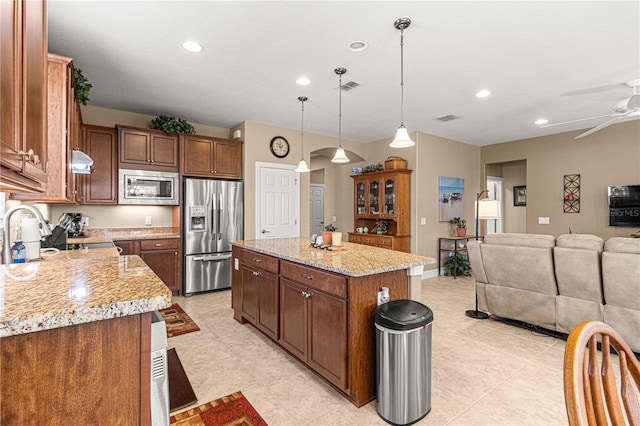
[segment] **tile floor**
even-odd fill
[[[418,425],[566,425],[562,377],[564,341],[491,320],[473,320],[464,315],[464,310],[474,308],[473,279],[440,277],[422,281],[422,301],[434,311],[432,343],[432,393],[431,412]],[[169,347],[175,347],[198,398],[198,405],[240,390],[270,425],[372,425],[387,424],[376,414],[375,401],[359,409],[249,324],[241,325],[233,320],[230,305],[230,290],[175,299],[197,323],[202,331],[169,338]]]

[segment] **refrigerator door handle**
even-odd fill
[[[211,219],[212,227],[211,231],[212,233],[212,239],[215,239],[218,229],[219,225],[220,224],[216,221],[217,217],[215,210],[217,209],[217,199],[215,191],[212,195]]]
[[[195,261],[206,261],[204,262],[211,261],[219,261],[229,259],[233,256],[230,254],[227,255],[212,255],[194,256],[193,259]]]
[[[219,197],[218,202],[219,200],[218,209],[218,214],[217,212],[218,218],[217,216],[219,226],[218,229],[219,230],[220,230],[221,224],[221,219],[222,201],[222,194],[219,194]],[[222,232],[219,232],[218,235],[218,240],[221,240],[222,238]]]

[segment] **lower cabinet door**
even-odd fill
[[[279,320],[279,291],[278,278],[276,275],[263,271],[259,271],[260,276],[257,276],[258,286],[258,303],[257,324],[259,328],[273,339],[278,340]]]
[[[166,284],[168,288],[175,292],[180,291],[179,270],[179,263],[180,259],[178,251],[174,249],[162,250],[141,252],[140,256],[161,280]]]
[[[334,297],[311,289],[308,291],[311,295],[308,299],[308,319],[309,339],[308,362],[310,366],[333,384],[344,390],[348,389],[347,370],[347,304],[346,300]]]
[[[293,354],[305,362],[307,361],[307,299],[304,294],[307,294],[307,288],[285,278],[280,278],[280,334],[279,343]]]
[[[258,282],[255,274],[258,272],[244,266],[242,266],[242,304],[241,309],[244,318],[255,325],[257,323],[258,305]]]

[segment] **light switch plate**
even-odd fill
[[[152,225],[152,216],[145,216],[145,225],[148,226]]]
[[[547,225],[551,223],[550,222],[549,217],[539,217],[538,220],[538,224],[543,224]]]

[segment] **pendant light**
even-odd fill
[[[401,122],[400,126],[397,130],[396,136],[389,146],[393,148],[402,148],[414,146],[415,142],[409,137],[406,127],[404,125],[404,93],[403,70],[403,40],[404,36],[403,34],[404,30],[410,26],[411,22],[410,18],[399,18],[394,23],[394,27],[401,31],[401,41],[400,43],[401,51]]]
[[[298,166],[295,171],[299,173],[311,172],[307,165],[303,157],[304,153],[304,145],[303,143],[304,133],[303,129],[304,125],[304,102],[309,99],[306,97],[302,96],[297,98],[301,103],[301,158]]]
[[[333,158],[330,162],[337,163],[347,163],[350,161],[341,145],[341,116],[342,118],[341,109],[341,103],[342,85],[341,81],[342,75],[346,73],[346,69],[341,67],[337,67],[334,71],[339,77],[339,126],[338,139],[339,145]]]

